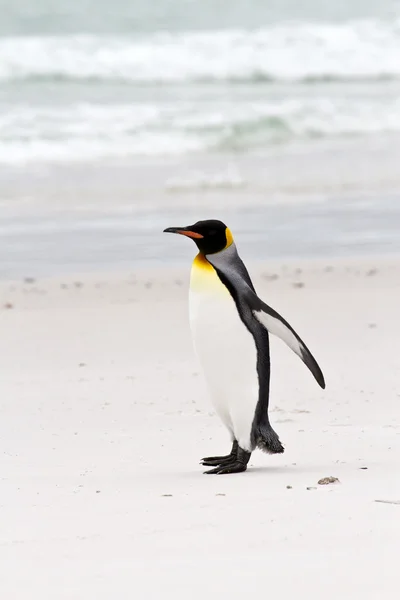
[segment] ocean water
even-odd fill
[[[0,249],[11,258],[18,245],[21,261],[33,256],[45,222],[48,236],[63,225],[89,227],[103,218],[117,237],[126,215],[148,215],[158,224],[160,215],[206,217],[217,213],[226,218],[245,212],[268,220],[271,210],[281,210],[282,219],[300,219],[299,214],[286,209],[288,198],[308,214],[317,199],[321,206],[341,206],[346,219],[346,203],[358,198],[362,206],[396,208],[400,183],[400,0],[349,0],[332,3],[324,0],[235,0],[113,0],[13,0],[0,2],[0,228],[4,233]],[[324,220],[325,236],[339,253],[338,220]],[[355,239],[372,239],[370,250],[379,250],[383,235],[373,236],[373,220],[369,237],[355,230]],[[289,247],[293,253],[302,252],[303,221]],[[146,256],[141,235],[141,246],[128,248],[133,262]],[[63,256],[52,268],[61,269],[68,265],[68,235]],[[52,250],[37,268],[54,263]],[[13,272],[13,258],[5,271]],[[111,233],[109,252],[114,253]],[[102,235],[96,237],[100,251]]]
[[[71,2],[56,0],[38,3],[33,0],[21,0],[15,3],[2,2],[0,32],[0,162],[15,164],[40,161],[85,160],[226,151],[243,152],[289,141],[386,132],[400,132],[400,3],[389,1],[330,3],[319,0],[304,2],[265,2],[257,0],[234,2],[210,0],[187,0]]]

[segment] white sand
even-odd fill
[[[254,452],[247,473],[227,476],[203,476],[200,457],[225,452],[230,448],[226,432],[212,410],[192,350],[187,319],[187,285],[189,269],[178,272],[75,278],[67,282],[51,281],[4,283],[0,284],[1,433],[0,474],[0,597],[5,600],[140,599],[237,599],[251,594],[261,598],[395,599],[399,598],[400,506],[375,500],[400,501],[400,268],[393,262],[372,261],[325,264],[259,268],[255,282],[261,296],[290,321],[318,359],[328,383],[323,392],[297,357],[278,341],[273,342],[272,422],[287,450],[283,455],[271,457]],[[340,484],[318,486],[318,479],[331,475],[339,478]],[[277,280],[260,277],[277,273]]]

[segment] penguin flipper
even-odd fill
[[[321,388],[325,389],[325,383],[323,374],[318,364],[306,345],[286,320],[273,309],[265,303],[253,292],[248,288],[245,293],[246,300],[254,316],[261,325],[263,325],[268,332],[278,337],[288,345],[300,358],[309,369]]]
[[[318,364],[306,345],[286,320],[258,297],[251,282],[249,275],[244,275],[243,268],[239,272],[236,263],[243,264],[237,254],[234,256],[235,260],[235,267],[229,264],[225,264],[225,260],[219,260],[218,252],[217,254],[207,256],[208,261],[214,266],[220,279],[228,289],[236,302],[245,307],[260,324],[270,333],[277,336],[289,346],[301,359],[311,372],[322,389],[325,389],[325,383],[323,374]]]

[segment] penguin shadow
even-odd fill
[[[278,475],[309,474],[313,473],[314,475],[319,472],[325,471],[332,466],[328,464],[318,464],[306,465],[299,464],[291,465],[267,465],[269,464],[261,465],[252,465],[250,464],[245,472],[236,475],[259,477],[261,476],[265,477],[269,475]]]
[[[314,465],[310,466],[292,465],[257,465],[253,466],[249,466],[246,472],[249,476],[250,472],[256,476],[263,475],[270,473],[277,474],[282,474],[305,473],[315,471],[319,467]]]
[[[245,472],[239,473],[224,474],[223,477],[235,478],[239,476],[248,478],[253,477],[268,477],[268,475],[279,475],[308,474],[312,473],[315,474],[324,471],[332,465],[324,464],[302,465],[301,464],[293,465],[267,465],[249,465],[247,470]],[[207,468],[200,465],[200,470],[188,470],[182,471],[177,475],[179,479],[187,479],[195,480],[204,475],[214,480],[215,476],[219,477],[222,475],[213,475],[207,476],[206,472]]]

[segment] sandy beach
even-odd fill
[[[5,281],[0,283],[1,431],[0,505],[2,525],[0,533],[1,597],[7,600],[120,599],[243,598],[250,594],[291,598],[397,599],[400,526],[400,392],[399,383],[400,317],[400,265],[385,259],[342,260],[249,265],[259,295],[289,320],[314,353],[326,376],[326,391],[320,390],[305,367],[279,340],[272,340],[272,377],[271,420],[286,449],[283,455],[270,457],[255,451],[246,474],[206,477],[198,461],[205,455],[224,453],[230,445],[226,432],[213,412],[192,348],[187,316],[187,288],[190,267],[33,280]],[[330,475],[340,482],[321,486],[317,481]]]
[[[400,538],[400,0],[269,2],[260,1],[88,0],[84,2],[19,0],[1,4],[0,38],[0,600],[245,600],[249,597],[284,600],[399,600]],[[272,367],[270,418],[286,452],[271,457],[254,451],[246,474],[203,476],[202,457],[224,454],[231,448],[228,433],[215,415],[192,346],[188,317],[188,283],[194,245],[163,233],[163,229],[218,218],[229,226],[260,296],[294,327],[322,367],[327,389],[321,390],[306,367],[279,339],[271,339]]]

